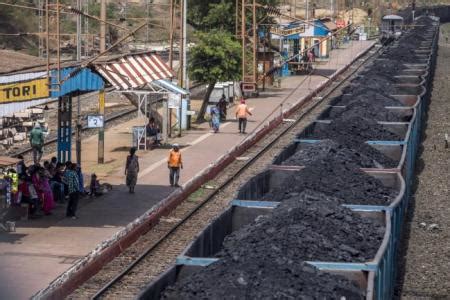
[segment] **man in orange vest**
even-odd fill
[[[247,121],[247,116],[249,115],[251,116],[252,115],[247,106],[244,99],[242,97],[241,102],[237,107],[235,113],[237,118],[239,122],[239,132],[244,134],[247,132],[245,132]]]
[[[182,170],[183,166],[181,155],[181,152],[178,144],[174,144],[172,149],[170,150],[168,160],[168,167],[170,171],[170,185],[172,186],[179,187],[178,183],[180,175],[180,167]]]

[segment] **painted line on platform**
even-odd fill
[[[167,158],[164,158],[154,163],[139,173],[138,177],[139,179],[147,175],[154,170],[164,164],[167,163]],[[206,133],[196,139],[192,142],[187,147],[180,150],[182,152],[183,152],[193,146],[198,144],[214,134],[215,133]],[[221,129],[227,126],[232,122],[228,122],[221,125]]]

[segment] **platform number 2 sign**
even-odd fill
[[[102,115],[92,115],[88,116],[88,128],[99,128],[103,127],[104,123],[104,120]]]

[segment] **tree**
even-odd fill
[[[216,29],[223,31],[227,31],[231,33],[235,33],[235,21],[234,2],[226,1],[223,0],[219,3],[209,4],[209,10],[207,15],[203,19],[202,23],[202,27],[207,30]]]
[[[208,85],[197,120],[198,123],[204,121],[204,117],[210,96],[217,81],[226,81],[239,80],[241,71],[241,47],[239,43],[235,41],[230,33],[225,31],[212,31],[208,33],[197,33],[198,42],[190,51],[189,73],[191,79]]]

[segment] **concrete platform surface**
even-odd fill
[[[52,216],[17,222],[15,233],[0,233],[0,299],[27,299],[46,286],[75,263],[79,259],[90,253],[97,245],[125,227],[129,223],[174,191],[168,184],[168,170],[166,164],[168,149],[156,149],[149,151],[138,151],[141,169],[135,195],[129,195],[124,184],[124,167],[126,155],[131,143],[131,128],[135,125],[142,125],[144,120],[132,120],[105,131],[105,165],[97,165],[97,137],[93,136],[83,141],[82,165],[84,174],[96,173],[102,182],[107,182],[113,185],[113,190],[101,197],[92,199],[86,198],[81,200],[78,214],[79,220],[65,219],[65,205],[59,203]],[[352,42],[347,48],[332,51],[330,60],[318,66],[317,75],[284,77],[281,89],[269,89],[258,98],[247,100],[253,114],[249,120],[247,132],[250,132],[280,113],[280,103],[286,110],[324,82],[335,72],[349,63],[360,53],[374,45],[371,41]],[[244,139],[245,135],[239,134],[234,116],[234,108],[229,108],[229,120],[222,124],[219,133],[213,134],[206,123],[193,130],[183,133],[183,137],[172,139],[168,142],[181,144],[184,167],[181,174],[181,183],[184,183],[207,167]]]

